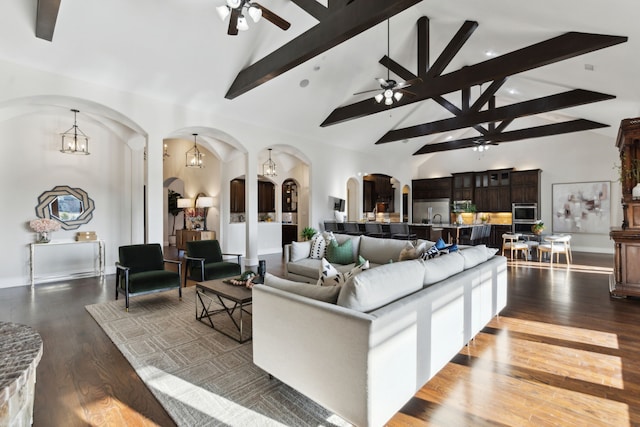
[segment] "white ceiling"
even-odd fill
[[[286,33],[264,19],[257,24],[249,21],[250,30],[233,37],[226,34],[228,22],[221,22],[214,9],[225,0],[62,0],[53,40],[48,42],[35,37],[36,0],[3,0],[0,17],[0,58],[13,62],[204,111],[228,115],[269,128],[281,129],[294,135],[362,150],[409,155],[428,142],[475,135],[475,131],[470,130],[413,139],[407,144],[397,142],[375,147],[374,142],[391,129],[450,117],[449,113],[430,100],[325,128],[318,126],[334,109],[367,98],[353,93],[378,87],[374,77],[386,77],[386,69],[377,62],[387,53],[387,24],[382,23],[233,100],[226,100],[224,96],[239,71],[314,26],[316,21],[289,0],[261,0],[262,4],[293,24]],[[497,94],[498,106],[579,88],[615,95],[618,99],[569,109],[540,117],[539,121],[561,121],[577,117],[603,122],[612,126],[598,131],[614,138],[621,119],[639,116],[640,86],[635,82],[640,73],[640,27],[637,23],[640,7],[638,0],[540,0],[536,2],[520,0],[424,0],[415,6],[390,19],[390,57],[411,71],[416,72],[416,20],[423,15],[430,18],[431,50],[430,63],[434,61],[465,20],[476,20],[480,25],[444,73],[486,60],[488,51],[504,54],[570,31],[629,36],[628,42],[511,77]],[[459,105],[458,93],[447,95],[448,99]],[[302,79],[309,79],[308,87],[299,86]],[[472,88],[472,96],[477,98],[480,88]],[[593,71],[585,71],[585,64],[593,65]],[[507,130],[519,128],[517,120]]]

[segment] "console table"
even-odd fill
[[[93,246],[97,245],[98,252],[97,257],[97,264],[94,257],[94,267],[93,271],[81,276],[82,277],[103,276],[105,271],[105,248],[103,240],[92,240],[88,241],[62,241],[58,242],[54,241],[47,243],[30,243],[30,261],[29,265],[30,275],[30,282],[32,289],[35,283],[36,251],[36,249],[54,246],[55,247],[63,245],[91,245],[93,250]],[[96,254],[92,249],[91,254]]]

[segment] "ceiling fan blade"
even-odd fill
[[[404,95],[411,97],[415,97],[417,95],[413,92],[409,91],[405,89],[397,89],[396,87],[395,91],[400,92]]]
[[[372,89],[359,92],[352,94],[354,95],[358,95],[373,92],[379,92],[382,90],[378,88],[376,89]]]
[[[240,11],[237,9],[232,9],[229,24],[228,31],[228,35],[238,35],[238,30],[237,25],[238,19],[240,15]]]
[[[262,16],[269,21],[283,30],[287,30],[290,28],[291,24],[278,15],[263,6],[259,4],[254,2],[253,5],[260,8],[262,11]]]
[[[414,78],[416,79],[407,80],[399,83],[399,84],[395,87],[399,89],[410,86],[416,84],[421,83],[424,81],[420,78]]]

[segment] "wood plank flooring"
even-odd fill
[[[613,261],[610,255],[574,253],[574,266],[568,269],[562,264],[551,269],[545,264],[520,262],[509,269],[509,296],[507,308],[496,318],[433,379],[420,390],[390,422],[391,426],[640,426],[640,333],[640,299],[609,299],[608,277]],[[102,281],[94,278],[38,285],[33,293],[26,287],[0,289],[0,320],[27,324],[37,329],[44,340],[44,355],[38,368],[34,414],[34,426],[174,426],[173,422],[137,376],[128,363],[84,309],[85,305],[114,299],[114,276],[108,276]],[[281,255],[266,256],[268,272],[281,276],[283,269]],[[165,255],[177,257],[176,251],[169,248]]]

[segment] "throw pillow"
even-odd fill
[[[311,241],[299,242],[293,241],[292,243],[290,255],[290,261],[293,262],[306,258],[310,257],[311,247]]]
[[[362,265],[366,263],[368,264],[369,261],[365,259],[365,258],[360,255],[358,257],[357,265]]]
[[[435,245],[438,250],[445,249],[447,246],[443,239],[441,238],[439,238]]]
[[[264,281],[264,285],[268,286],[309,298],[334,304],[336,303],[341,288],[327,287],[323,288],[305,283],[302,283],[280,278],[269,273],[266,273]]]
[[[440,251],[435,244],[425,251],[422,257],[425,260],[434,258],[440,255]]]
[[[407,242],[405,246],[401,251],[399,255],[398,261],[412,260],[417,258],[418,257],[416,249],[412,243],[411,242]]]
[[[329,242],[327,246],[326,255],[327,258],[330,263],[340,264],[344,265],[354,263],[353,256],[352,243],[351,239],[348,239],[341,244],[340,244],[334,239]]]
[[[316,285],[323,286],[341,286],[350,278],[365,270],[364,265],[357,266],[350,270],[349,272],[343,273],[337,270],[330,262],[323,258],[321,262],[320,272],[320,276]]]
[[[322,235],[317,234],[311,242],[310,256],[309,257],[313,259],[321,259],[325,256],[326,246],[326,242]]]

